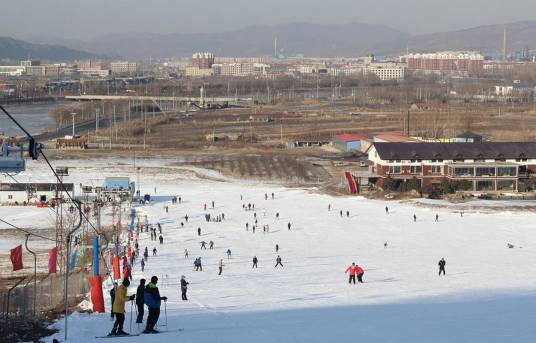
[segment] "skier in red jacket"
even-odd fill
[[[349,275],[349,282],[351,285],[352,281],[355,285],[356,281],[356,267],[355,263],[351,263],[353,264],[351,265],[346,269],[345,273],[348,273]]]
[[[355,272],[357,276],[358,281],[359,283],[363,283],[362,276],[363,278],[364,272],[364,271],[360,266],[356,265]]]

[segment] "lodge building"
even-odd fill
[[[381,187],[387,178],[398,180],[417,180],[422,187],[433,186],[440,183],[444,180],[465,180],[473,186],[468,190],[489,192],[502,191],[525,191],[525,183],[531,174],[536,175],[536,142],[498,142],[464,143],[389,143],[376,142],[372,144],[368,151],[370,170],[376,177],[376,184]]]

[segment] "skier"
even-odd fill
[[[344,211],[340,210],[340,217],[343,217],[343,212]]]
[[[188,251],[185,247],[184,252],[184,257],[187,258],[189,257]]]
[[[354,261],[346,270],[345,273],[348,273],[349,277],[349,282],[351,285],[352,281],[355,285],[356,283],[356,266]]]
[[[213,250],[214,246],[214,242],[211,240],[209,243],[209,249],[212,250]]]
[[[154,328],[158,320],[160,313],[161,300],[167,301],[167,297],[161,297],[159,291],[158,287],[156,285],[158,281],[157,276],[151,276],[151,282],[146,286],[144,294],[144,301],[147,306],[149,311],[149,315],[147,319],[146,327],[143,333],[159,333]]]
[[[356,265],[356,275],[359,283],[363,283],[362,276],[363,278],[364,272],[364,271],[360,266]]]
[[[254,224],[252,227],[252,232],[255,233],[255,230],[256,228]]]
[[[258,268],[257,264],[258,262],[258,260],[256,256],[254,256],[253,259],[253,263],[252,268]]]
[[[184,227],[184,223],[182,222],[180,224],[182,229]]]
[[[443,258],[438,262],[439,270],[439,275],[440,277],[442,272],[444,276],[445,274],[445,268],[446,262],[444,258]]]
[[[153,249],[153,256],[156,256],[157,252],[157,250],[155,246]]]
[[[144,258],[146,262],[148,258],[148,250],[146,246],[144,252]]]
[[[346,211],[346,216],[349,217],[349,211]]]
[[[278,253],[279,249],[279,245],[277,243],[275,246],[276,253]]]
[[[415,213],[413,216],[414,222],[416,222],[417,218]]]
[[[246,223],[246,231],[248,231],[249,225],[249,223]]]
[[[328,212],[331,211],[331,204],[328,204]]]
[[[206,202],[204,205],[204,211],[206,211],[207,207]]]
[[[229,248],[226,253],[227,253],[227,256],[229,260],[231,257],[231,251]]]
[[[390,213],[389,212],[389,209],[386,205],[385,210],[386,214]]]
[[[206,243],[207,242],[203,241],[199,243],[201,244],[201,249],[205,249],[206,251]]]
[[[141,261],[141,267],[142,273],[144,270],[145,265],[145,261],[143,258]]]
[[[272,199],[272,201],[275,197],[275,196],[273,192],[271,193]]]
[[[268,196],[266,192],[264,195],[265,200],[269,199],[268,198]]]
[[[186,223],[188,223],[188,215],[185,215],[184,220],[185,218]]]
[[[117,281],[113,283],[113,287],[109,292],[111,300],[111,305],[112,309],[113,309],[113,305],[115,300],[116,292],[116,291],[118,287]],[[115,315],[113,310],[111,312],[111,318],[113,319]]]
[[[167,214],[169,209],[168,207],[169,206],[165,206],[165,210]]]
[[[387,240],[384,244],[384,248],[385,250],[388,246]]]
[[[212,209],[216,208],[215,207],[215,203],[216,202],[212,201]]]
[[[220,259],[218,263],[219,272],[218,275],[221,275],[222,273],[223,268],[224,264],[223,259]]]
[[[276,263],[275,268],[279,267],[278,266],[279,264],[282,268],[283,267],[282,260],[280,256],[278,255],[276,259]]]
[[[115,315],[116,319],[112,330],[108,336],[125,335],[130,335],[123,330],[123,326],[125,318],[125,302],[129,300],[134,300],[135,295],[127,296],[127,289],[131,282],[127,279],[124,279],[121,285],[117,289],[114,299],[112,310]]]
[[[201,234],[201,229],[202,228],[198,227],[197,232],[198,232],[198,236],[202,235]]]
[[[279,212],[277,212],[276,215],[276,219],[279,219]]]
[[[437,213],[435,216],[435,222],[438,222],[439,215]]]
[[[144,292],[145,284],[146,280],[142,278],[138,287],[137,286],[136,297],[136,302],[138,315],[137,316],[136,323],[140,323],[139,324],[143,323],[144,309]]]
[[[186,280],[184,275],[182,275],[181,278],[180,283],[181,281],[181,291],[182,299],[183,301],[187,301],[187,287],[189,284]]]
[[[290,232],[291,228],[291,223],[289,222],[287,226],[288,226],[288,229]]]
[[[178,199],[179,205],[180,203],[181,205],[182,199],[180,196]]]
[[[163,244],[163,236],[161,235],[160,234],[159,239],[160,244]]]

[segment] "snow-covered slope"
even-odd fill
[[[153,164],[144,168],[141,180],[142,193],[150,193],[156,199],[152,204],[136,207],[153,223],[162,223],[164,244],[152,241],[147,233],[141,234],[140,248],[158,248],[157,257],[150,256],[143,273],[136,263],[130,293],[134,293],[139,279],[158,275],[161,295],[167,295],[167,328],[163,307],[158,329],[168,333],[116,339],[122,341],[139,342],[333,342],[360,340],[367,342],[533,342],[536,338],[535,320],[536,284],[535,214],[520,212],[465,212],[463,216],[446,208],[437,210],[394,202],[373,201],[358,197],[333,197],[302,189],[294,189],[229,180],[224,182],[198,178],[177,169],[157,169]],[[69,317],[69,339],[75,342],[90,342],[112,330],[109,314],[75,314]],[[134,175],[133,168],[116,165],[109,170],[97,165],[71,169],[83,179],[98,179],[108,175]],[[364,284],[349,285],[344,271],[352,261],[365,268]],[[180,301],[179,278],[184,274],[190,283],[187,302]],[[446,277],[437,277],[437,261],[446,258]],[[125,331],[139,332],[136,323],[130,328],[130,305],[127,304]],[[279,244],[284,268],[275,268],[275,244]],[[204,213],[214,215],[225,214],[225,221],[206,223]],[[193,272],[193,259],[200,256],[203,261],[203,272]],[[215,242],[215,250],[200,250],[201,240]],[[222,257],[225,262],[223,274],[218,276],[217,262]],[[182,196],[182,204],[171,205],[170,198],[175,195]],[[256,211],[243,211],[242,204],[255,204]],[[251,262],[254,255],[259,258],[259,269],[252,269]],[[257,216],[259,228],[253,234],[254,212]],[[179,226],[186,214],[190,217],[184,228]],[[62,331],[45,341],[64,337]],[[270,225],[270,233],[263,233],[262,225]],[[232,259],[226,259],[226,249],[232,250]],[[184,259],[184,249],[188,249],[191,258]],[[202,236],[197,235],[197,227],[202,228]],[[61,330],[64,322],[53,325]],[[516,248],[507,249],[507,243],[513,244]]]

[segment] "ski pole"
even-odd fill
[[[130,325],[129,330],[131,334],[132,332],[132,320],[133,304],[133,300],[131,300],[131,304],[130,319]]]
[[[167,305],[166,307],[167,300],[164,300],[165,310],[165,321],[166,331],[169,331],[168,327],[167,324],[168,326],[167,313]]]

